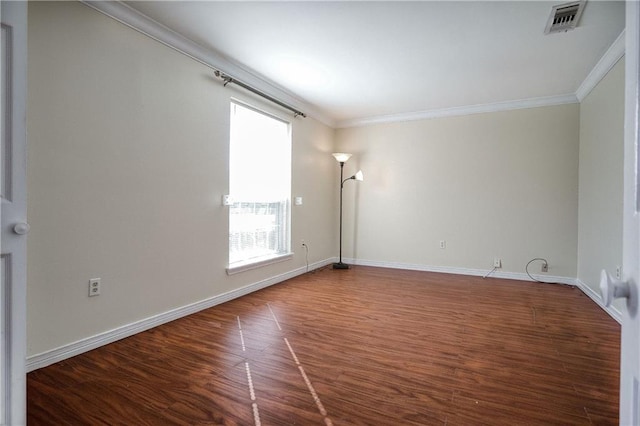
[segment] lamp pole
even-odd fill
[[[343,191],[344,183],[348,180],[352,180],[363,181],[363,175],[361,169],[354,175],[344,180],[343,172],[344,164],[351,156],[351,154],[345,153],[333,153],[334,158],[339,162],[340,166],[340,211],[339,234],[339,263],[333,263],[333,269],[349,269],[349,265],[342,262],[342,242],[343,220]]]
[[[339,262],[333,264],[333,269],[349,269],[349,265],[342,263],[342,223],[343,217],[342,219],[343,213],[343,189],[344,185],[343,174],[344,160],[340,164],[340,183],[341,181],[340,190],[340,210],[339,233]]]

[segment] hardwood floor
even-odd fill
[[[339,271],[324,268],[28,374],[28,424],[33,425],[419,425],[581,425],[618,423],[620,326],[577,288],[517,281],[365,267]]]

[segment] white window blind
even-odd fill
[[[230,207],[229,228],[229,266],[259,262],[288,253],[290,249],[290,220],[291,140],[289,123],[239,103],[231,102],[230,150],[230,193],[234,203]]]

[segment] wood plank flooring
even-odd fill
[[[578,289],[568,286],[355,266],[349,270],[336,271],[325,268],[139,334],[28,374],[28,425],[511,425],[613,425],[618,423],[619,350],[620,326]]]

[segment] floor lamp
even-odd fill
[[[345,181],[352,180],[363,181],[363,174],[361,170],[349,178],[343,179],[343,170],[345,162],[351,157],[351,154],[343,153],[333,153],[333,155],[340,165],[340,226],[339,241],[340,245],[339,254],[339,263],[333,263],[333,269],[349,269],[349,265],[342,262],[342,236],[343,206],[343,189]]]

